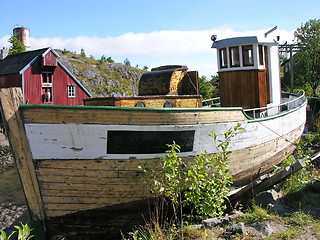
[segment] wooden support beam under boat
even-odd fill
[[[40,191],[38,183],[36,176],[35,168],[33,164],[32,157],[29,144],[27,140],[24,126],[18,109],[22,102],[22,95],[21,88],[0,88],[0,94],[1,110],[3,119],[6,127],[7,136],[9,140],[12,150],[14,154],[15,161],[20,177],[23,187],[31,217],[35,221],[44,219],[44,213],[42,200],[40,195]]]
[[[229,200],[232,202],[236,202],[239,198],[240,199],[244,194],[246,198],[251,198],[257,194],[268,189],[284,180],[295,173],[299,171],[306,166],[306,160],[304,159],[300,159],[295,162],[281,171],[271,175],[268,173],[260,177],[249,184],[248,184],[244,186],[243,187],[231,192],[229,196]],[[320,158],[320,152],[318,152],[310,158],[310,162],[313,163],[319,158]]]

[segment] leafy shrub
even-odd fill
[[[106,60],[110,63],[114,63],[114,60],[110,57],[109,56]]]
[[[80,56],[84,58],[86,57],[86,55],[84,49],[82,47],[81,51]]]
[[[124,63],[125,65],[130,67],[131,65],[131,63],[127,57],[124,61]]]
[[[217,147],[221,150],[215,154],[204,153],[194,158],[193,161],[185,161],[177,155],[180,150],[180,146],[175,143],[167,145],[171,149],[167,151],[167,156],[163,158],[160,167],[156,169],[148,169],[146,165],[140,168],[144,171],[147,182],[151,185],[150,188],[157,196],[164,196],[171,201],[174,209],[175,217],[179,210],[182,216],[182,207],[189,207],[193,213],[201,219],[206,217],[221,216],[225,208],[224,203],[229,191],[228,187],[232,182],[232,178],[229,173],[228,164],[228,158],[231,152],[228,149],[231,138],[237,135],[237,131],[241,130],[240,123],[224,133],[224,141],[219,140]],[[211,136],[215,144],[217,141],[217,136],[212,131]]]
[[[107,60],[105,56],[106,55],[102,55],[98,63],[98,65],[101,64],[105,63]]]

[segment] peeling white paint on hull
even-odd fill
[[[148,134],[163,132],[173,132],[174,140],[178,144],[183,144],[174,138],[175,137],[179,138],[179,134],[189,131],[192,139],[191,148],[184,152],[180,153],[181,156],[192,156],[201,154],[205,152],[213,153],[217,151],[214,145],[213,140],[209,135],[213,132],[218,135],[218,140],[223,140],[223,134],[229,129],[239,123],[243,129],[239,131],[238,135],[231,140],[230,151],[245,149],[263,144],[281,138],[305,124],[305,120],[300,117],[304,110],[303,108],[290,114],[264,121],[251,121],[247,119],[241,121],[215,122],[211,124],[175,125],[170,124],[166,125],[159,125],[99,124],[89,124],[69,123],[65,124],[57,123],[26,123],[25,127],[31,150],[34,159],[128,159],[132,158],[139,159],[159,158],[164,156],[165,152],[157,152],[157,148],[153,154],[151,149],[148,153],[140,153],[135,150],[125,153],[113,153],[107,150],[111,144],[116,144],[120,142],[110,140],[110,133],[120,131],[124,134],[124,141],[120,144],[126,144],[127,139],[125,134],[144,132]],[[173,142],[165,142],[165,144],[169,144]]]

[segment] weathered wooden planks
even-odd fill
[[[126,110],[99,107],[95,108],[86,107],[78,108],[58,108],[47,106],[44,111],[43,107],[29,107],[25,106],[23,109],[23,118],[26,123],[76,123],[109,124],[154,125],[174,124],[178,125],[199,124],[205,124],[217,122],[237,122],[247,120],[240,109],[232,109],[227,111],[219,110],[196,110],[181,112],[183,111],[176,111],[173,109],[160,111],[154,110],[138,111],[133,109],[132,111]]]
[[[137,106],[144,107],[163,108],[167,102],[172,102],[172,107],[177,108],[187,108],[202,107],[202,100],[200,95],[181,96],[177,95],[172,96],[172,95],[168,96],[166,95],[164,96],[145,96],[123,97],[114,97],[102,98],[84,99],[84,104],[87,106],[105,106],[128,107],[135,107]]]
[[[232,152],[229,158],[229,162],[230,174],[233,175],[235,185],[240,186],[246,184],[254,179],[259,175],[270,170],[274,165],[278,165],[284,158],[288,156],[294,151],[295,147],[294,143],[299,141],[304,125],[302,125],[290,132],[273,140],[257,145],[247,148],[235,151]],[[239,159],[243,159],[240,162]]]
[[[37,161],[37,174],[47,216],[50,217],[59,216],[85,210],[101,207],[110,206],[115,204],[126,203],[144,199],[152,196],[148,186],[144,182],[141,176],[142,174],[138,166],[148,162],[149,167],[157,165],[157,161],[133,159],[127,160],[45,160]]]
[[[181,68],[161,68],[154,69],[150,72],[147,72],[143,74],[139,82],[139,95],[141,96],[170,95],[190,95],[199,94],[198,75],[197,71],[186,72],[187,68],[184,66]]]
[[[146,163],[154,165],[161,161],[160,160],[154,159],[137,159],[115,160],[102,160],[98,159],[96,160],[81,160],[81,162],[78,160],[61,160],[43,161],[39,160],[38,166],[41,168],[57,168],[62,169],[67,168],[72,169],[95,170],[123,170],[121,171],[130,170],[138,170],[138,166]]]
[[[39,168],[38,173],[42,175],[57,175],[62,173],[59,173],[59,170],[64,172],[65,176],[76,176],[89,177],[93,177],[102,176],[107,178],[112,177],[110,178],[116,177],[129,178],[138,177],[142,173],[139,171],[137,166],[136,170],[127,171],[123,170],[119,171],[105,170],[92,170],[88,169],[88,170],[68,169],[51,168],[49,169],[40,169]],[[76,162],[75,160],[75,164],[81,164],[81,160],[77,160]]]
[[[267,74],[266,70],[253,70],[249,71],[244,70],[240,71],[231,71],[219,72],[220,85],[221,93],[221,106],[228,107],[238,107],[240,106],[248,109],[253,108],[266,107],[268,102],[268,83]]]
[[[50,159],[46,160],[36,160],[37,175],[47,215],[52,217],[100,207],[110,206],[114,204],[120,204],[143,199],[152,195],[142,179],[142,173],[137,166],[147,163],[149,168],[157,167],[161,159],[154,159],[117,159],[99,160],[89,159],[83,160],[79,159],[71,160]],[[231,155],[229,164],[231,173],[234,177],[236,185],[242,184],[252,180],[260,174],[268,170],[274,165],[279,164],[285,151],[291,152],[295,147],[290,143],[298,139],[302,130],[299,128],[283,136],[260,145],[255,145],[249,148],[233,151]],[[188,157],[188,161],[192,161],[192,157]],[[243,162],[238,160],[243,158]]]
[[[44,219],[44,214],[43,205],[34,167],[31,153],[25,132],[24,126],[19,113],[18,108],[22,101],[22,94],[20,88],[0,88],[0,96],[2,112],[6,125],[8,137],[14,154],[15,161],[17,166],[21,181],[23,182],[23,187],[29,208],[31,216],[34,220],[40,220]]]

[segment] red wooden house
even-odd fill
[[[76,105],[82,105],[83,103],[82,99],[91,97],[91,95],[85,88],[67,69],[58,59],[58,55],[51,47],[42,49],[10,55],[0,61],[0,87],[21,87],[23,94],[25,103],[34,104]]]

